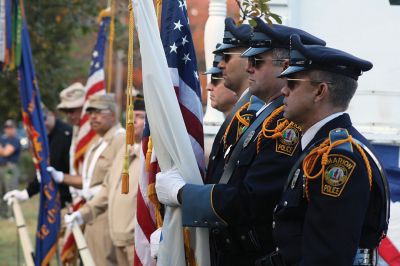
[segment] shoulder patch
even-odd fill
[[[292,156],[297,147],[299,143],[300,137],[300,129],[297,125],[293,124],[292,124],[282,132],[282,137],[276,139],[276,152],[282,153],[287,155]],[[277,125],[278,125],[286,120],[287,119],[283,118],[277,121]]]
[[[325,168],[323,175],[321,189],[322,194],[334,197],[339,197],[341,194],[356,166],[356,163],[351,159],[346,156],[338,154],[330,154],[328,157],[328,162]]]

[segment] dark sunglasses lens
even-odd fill
[[[294,80],[287,80],[287,87],[292,90],[294,89],[296,85],[296,81]]]
[[[229,54],[225,54],[224,52],[223,57],[223,61],[224,59],[225,63],[228,63],[231,57],[231,55]]]

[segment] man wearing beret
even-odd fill
[[[242,54],[249,58],[247,70],[249,74],[250,92],[266,104],[254,114],[252,122],[231,149],[225,152],[225,161],[224,170],[217,183],[202,186],[189,184],[185,184],[179,173],[175,169],[168,172],[157,174],[156,187],[159,200],[169,205],[182,204],[183,226],[210,227],[210,237],[212,265],[254,265],[255,261],[263,255],[265,251],[273,249],[271,224],[273,208],[278,201],[290,167],[295,161],[299,144],[300,132],[297,126],[286,121],[282,117],[282,102],[281,89],[284,85],[284,81],[276,77],[283,71],[289,55],[290,34],[298,32],[307,43],[318,44],[325,44],[325,42],[301,30],[278,25],[267,25],[261,20],[257,20],[257,26],[254,31],[252,47]],[[246,109],[254,103],[250,101],[241,108]],[[242,110],[239,109],[236,114],[240,114]]]
[[[352,125],[349,115],[345,112],[356,90],[358,76],[372,68],[371,63],[339,50],[315,45],[305,45],[296,34],[291,39],[290,67],[280,74],[288,84],[281,90],[284,95],[284,117],[293,121],[300,125],[303,131],[301,142],[302,154],[291,170],[281,198],[274,210],[273,232],[275,251],[259,261],[257,265],[374,265],[375,255],[374,251],[387,230],[389,204],[387,182],[369,143]]]
[[[96,132],[99,137],[98,141],[91,144],[86,154],[83,165],[82,171],[82,175],[70,175],[49,167],[48,170],[56,182],[67,184],[82,189],[83,196],[88,202],[101,190],[103,181],[109,176],[111,166],[120,148],[125,142],[125,131],[120,125],[116,116],[116,104],[114,94],[95,94],[90,97],[88,106],[86,110],[90,115],[90,124],[92,129]],[[85,236],[88,246],[96,265],[115,265],[115,249],[110,237],[107,210],[85,225]],[[77,215],[72,220],[76,220],[82,224],[82,217]],[[69,220],[65,222],[71,222],[71,218]]]

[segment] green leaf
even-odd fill
[[[269,17],[272,17],[278,24],[282,24],[281,16],[278,15],[273,13],[268,14],[271,16]]]

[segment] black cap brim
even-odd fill
[[[238,45],[230,44],[226,44],[224,43],[222,44],[215,50],[212,52],[215,54],[221,53],[228,49],[233,48],[239,47]]]
[[[241,54],[241,57],[249,57],[259,54],[263,53],[270,50],[272,48],[264,47],[259,47],[255,48],[251,47],[250,48],[246,50],[246,51]]]
[[[307,70],[305,67],[297,66],[289,66],[288,68],[281,73],[278,77],[279,78],[288,77],[288,76],[293,74],[296,73]]]

